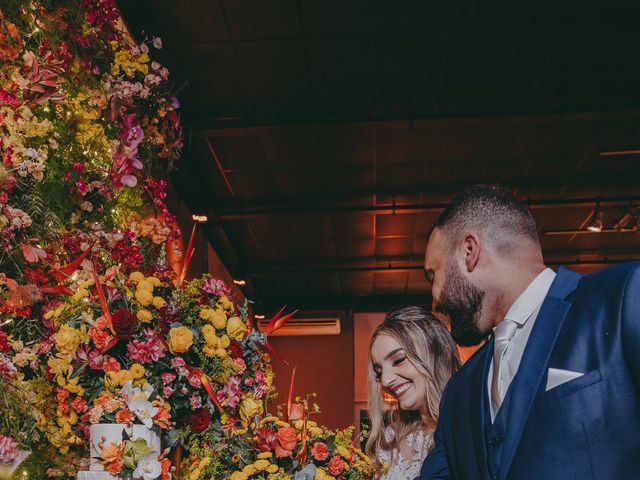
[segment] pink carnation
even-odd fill
[[[196,410],[201,408],[202,406],[202,400],[200,396],[196,394],[195,394],[190,397],[190,402],[192,409]]]
[[[18,445],[11,437],[5,436],[0,435],[0,463],[12,463],[19,454]]]
[[[200,388],[202,385],[199,375],[195,373],[192,373],[188,375],[188,381],[191,386],[196,389]],[[196,408],[200,408],[198,407],[193,407]]]
[[[166,385],[174,381],[176,377],[176,375],[175,374],[168,372],[163,372],[161,375],[163,382]]]
[[[162,388],[162,392],[164,397],[168,397],[172,395],[174,392],[175,391],[173,387],[169,386],[165,386]]]

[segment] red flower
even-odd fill
[[[256,431],[256,435],[254,439],[257,443],[257,449],[263,452],[266,451],[271,451],[277,439],[275,432],[269,429],[265,428],[261,428]]]
[[[121,308],[112,315],[112,322],[113,328],[119,339],[124,340],[129,340],[134,333],[137,321],[135,316],[128,310],[124,308]]]
[[[243,350],[241,346],[238,341],[234,340],[232,340],[228,348],[228,351],[231,358],[242,358],[243,356]]]
[[[276,456],[281,458],[290,456],[293,452],[296,447],[297,443],[297,435],[295,429],[291,427],[284,427],[279,429],[277,433]]]
[[[8,342],[8,335],[4,332],[0,331],[0,352],[4,353],[8,352],[12,349],[11,348]]]
[[[343,472],[345,468],[345,462],[337,455],[331,458],[331,459],[327,465],[327,468],[332,475],[336,477],[340,476]]]
[[[322,442],[315,442],[311,448],[311,453],[314,458],[318,461],[323,461],[328,458],[329,454],[326,444]]]
[[[186,421],[189,426],[194,433],[198,433],[204,431],[209,425],[211,420],[210,415],[208,409],[203,409],[187,416]]]

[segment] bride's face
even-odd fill
[[[400,343],[393,337],[384,333],[377,336],[371,348],[372,361],[377,378],[384,390],[396,398],[402,410],[423,410],[426,406],[426,379],[416,368],[407,357]]]

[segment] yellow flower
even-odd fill
[[[152,292],[142,289],[137,289],[135,295],[136,299],[141,305],[145,306],[149,304],[152,300],[153,296]]]
[[[274,473],[278,472],[278,466],[274,464],[270,464],[266,469],[267,472],[271,474],[276,474]]]
[[[257,458],[260,459],[267,459],[272,457],[273,456],[272,452],[268,452],[262,452],[257,455]]]
[[[133,272],[129,275],[129,280],[133,282],[137,283],[144,279],[145,278],[143,274],[141,272],[137,271]]]
[[[257,473],[257,470],[253,464],[248,464],[250,465],[247,465],[243,468],[242,473],[243,473],[249,477],[254,474]]]
[[[268,468],[271,464],[268,460],[264,459],[260,459],[255,461],[253,465],[254,465],[257,470],[264,470]]]
[[[166,302],[162,297],[156,296],[154,298],[153,296],[152,302],[153,306],[158,309],[162,308],[165,304]]]
[[[248,477],[245,473],[238,471],[234,471],[229,478],[229,480],[246,480],[249,478]]]
[[[71,354],[76,350],[86,337],[86,334],[65,324],[60,327],[60,328],[56,334],[56,341],[55,341],[57,350],[63,353]]]
[[[64,374],[71,373],[71,367],[69,359],[65,357],[59,355],[55,357],[50,357],[47,363],[53,375],[60,375]]]
[[[226,295],[222,295],[218,301],[218,304],[224,309],[228,311],[233,312],[234,308],[234,304],[230,301]]]
[[[134,363],[129,370],[130,370],[132,376],[134,380],[139,380],[143,378],[145,374],[145,369],[142,365],[138,363]]]
[[[242,400],[240,407],[240,416],[245,426],[249,424],[256,415],[263,415],[263,403],[257,400],[252,397],[247,397]]]
[[[172,353],[184,353],[192,346],[193,342],[193,332],[188,328],[184,326],[179,327],[175,327],[170,329],[168,341],[169,348]]]
[[[238,317],[234,316],[229,319],[226,328],[228,336],[233,339],[238,340],[242,340],[246,334],[247,328],[243,321]]]
[[[89,291],[83,288],[79,288],[73,296],[72,298],[75,300],[79,300],[83,298],[85,298],[89,296]]]
[[[159,286],[163,284],[162,283],[160,279],[156,277],[152,276],[145,279],[153,285],[155,286]]]
[[[337,446],[336,448],[336,452],[345,459],[350,460],[351,456],[349,450],[346,448],[342,446]]]
[[[145,279],[139,282],[137,286],[137,290],[144,290],[149,292],[153,292],[154,286],[153,282],[149,280],[151,279],[149,278],[145,278]]]
[[[153,318],[153,316],[152,312],[146,309],[142,309],[137,312],[137,319],[142,322],[145,323],[151,322]]]

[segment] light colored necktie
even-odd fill
[[[503,396],[499,389],[500,381],[500,369],[504,354],[509,342],[512,338],[518,326],[517,323],[511,320],[505,319],[497,326],[494,333],[493,375],[492,373],[491,397],[497,413],[503,400]]]

